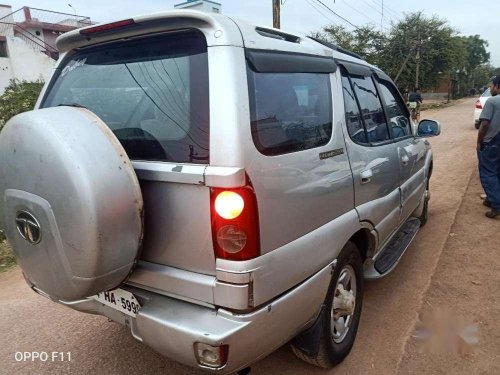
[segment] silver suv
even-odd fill
[[[433,161],[429,143],[422,138],[440,134],[440,124],[429,119],[414,125],[399,92],[388,76],[348,51],[308,37],[250,25],[225,16],[188,11],[170,11],[85,28],[62,35],[56,43],[62,55],[34,110],[12,118],[0,135],[0,219],[30,288],[54,301],[80,311],[103,315],[130,328],[132,336],[168,357],[188,365],[219,373],[238,372],[290,340],[295,354],[313,364],[328,368],[344,360],[352,347],[360,319],[364,278],[379,278],[392,270],[426,220]]]

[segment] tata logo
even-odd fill
[[[41,238],[41,230],[40,226],[38,222],[34,216],[28,212],[24,211],[20,211],[17,215],[15,221],[16,227],[18,231],[22,238],[31,244],[34,245],[40,242]]]

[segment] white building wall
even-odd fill
[[[185,9],[202,11],[209,12],[221,13],[221,7],[220,3],[210,1],[202,0],[197,0],[199,1],[186,2],[174,5],[175,9]]]
[[[13,78],[13,74],[12,67],[10,61],[11,60],[7,57],[8,58],[0,58],[0,93],[1,95],[4,91],[5,87],[7,87],[11,78]]]
[[[43,44],[45,41],[43,30],[44,29],[38,28],[27,28],[25,32],[32,35],[32,36],[29,37],[41,45],[40,46],[36,46],[36,48],[42,50],[43,48]]]
[[[40,79],[46,81],[55,65],[55,61],[43,53],[36,51],[22,40],[16,37],[7,37],[8,58],[0,58],[0,94],[4,92],[5,88],[8,84],[10,79],[15,78],[21,80],[33,81]]]
[[[0,36],[4,36],[8,39],[14,35],[12,25],[10,25],[14,22],[13,15],[7,16],[8,14],[12,13],[12,8],[9,6],[0,6],[0,17],[7,23],[0,24]],[[4,89],[8,84],[10,79],[13,78],[13,74],[11,62],[9,57],[0,57],[0,94],[3,93]],[[7,51],[8,49],[8,40],[7,41]]]
[[[19,38],[15,37],[11,38],[8,38],[9,55],[13,69],[14,77],[17,78],[27,80],[35,80],[40,79],[47,80],[51,71],[55,65],[55,61],[43,53],[36,51]]]
[[[8,58],[0,58],[0,96],[13,78],[30,81],[41,79],[46,81],[55,65],[55,61],[40,51],[43,48],[30,41],[25,41],[18,37],[14,37],[13,25],[14,20],[12,15],[5,18],[3,21],[9,23],[0,24],[0,36],[6,37]],[[12,12],[12,8],[9,6],[0,5],[0,18],[4,17]],[[36,36],[36,31],[40,31],[40,36],[36,37],[43,40],[43,30],[39,29],[30,29],[29,32]]]
[[[12,24],[14,23],[14,19],[12,13],[12,8],[9,6],[0,5],[0,17],[4,23],[0,24],[0,35],[3,36],[13,36],[13,29]]]

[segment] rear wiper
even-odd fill
[[[58,104],[58,106],[69,106],[73,107],[82,108],[88,109],[87,107],[78,103],[60,103],[62,104]]]

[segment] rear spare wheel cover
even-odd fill
[[[18,115],[11,119],[0,134],[0,227],[4,227],[18,262],[30,283],[54,299],[68,301],[80,299],[118,286],[126,279],[136,261],[142,239],[143,227],[142,219],[143,203],[139,182],[127,154],[117,139],[101,119],[87,109],[62,106],[32,111]]]

